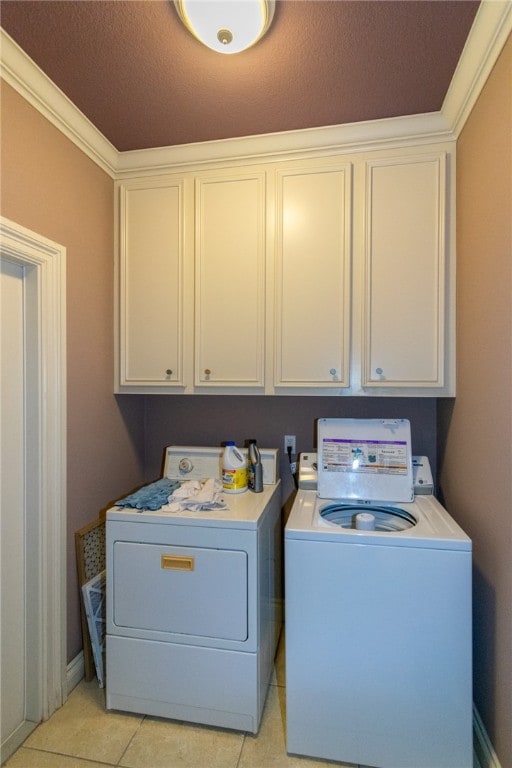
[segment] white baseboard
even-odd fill
[[[0,764],[3,765],[23,743],[33,730],[37,727],[38,723],[25,720],[16,729],[1,745],[0,752]]]
[[[84,676],[84,660],[83,651],[80,651],[77,655],[67,666],[66,678],[67,696],[75,688]]]
[[[474,750],[480,764],[480,768],[501,768],[499,760],[497,756],[475,705],[473,703],[473,723],[474,745]]]

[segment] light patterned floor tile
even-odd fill
[[[98,688],[97,682],[86,683],[82,681],[71,693],[65,705],[54,713],[50,719],[39,726],[24,743],[25,747],[107,763],[117,764],[142,720],[140,716],[105,711],[104,690]]]
[[[22,747],[5,763],[5,768],[106,768],[110,765],[104,762],[100,763],[94,762],[88,760],[50,752],[46,752]]]
[[[116,712],[105,712],[104,691],[98,688],[96,681],[89,683],[82,682],[70,695],[65,705],[31,734],[24,744],[5,764],[5,768],[109,768],[115,766],[126,768],[325,768],[346,766],[341,763],[287,755],[285,740],[284,634],[279,645],[272,685],[269,690],[260,730],[257,736],[218,729]],[[479,766],[475,755],[474,768]],[[357,768],[348,764],[345,768]]]
[[[244,742],[240,761],[237,768],[323,768],[345,766],[349,768],[358,768],[352,764],[347,764],[288,755],[286,751],[285,726],[285,688],[271,686],[269,690],[261,724],[258,736],[246,735]]]
[[[237,768],[244,737],[243,733],[154,718],[146,718],[135,735],[120,763],[125,768],[188,768]]]

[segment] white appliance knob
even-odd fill
[[[179,468],[180,472],[186,474],[192,471],[193,467],[192,461],[188,458],[182,458],[179,463]]]

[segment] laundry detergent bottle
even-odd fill
[[[223,491],[226,493],[241,493],[247,491],[248,485],[247,460],[242,452],[238,449],[233,441],[226,441],[222,457],[222,479]]]

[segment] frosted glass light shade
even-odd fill
[[[273,17],[275,6],[275,0],[174,0],[175,7],[184,24],[197,39],[212,50],[225,54],[237,53],[250,47],[260,39],[268,29]]]

